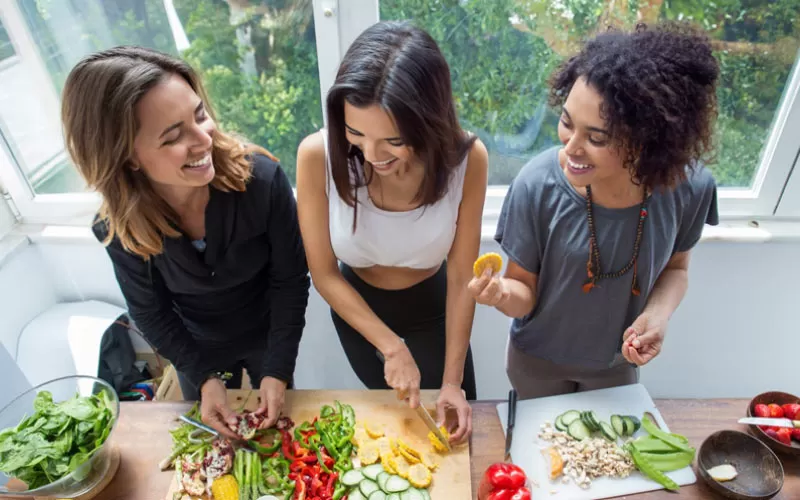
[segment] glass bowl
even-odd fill
[[[0,498],[48,497],[65,498],[75,498],[90,491],[102,481],[109,472],[113,450],[111,445],[113,434],[119,415],[119,398],[113,387],[101,379],[88,376],[69,376],[48,381],[21,394],[0,411],[0,432],[6,429],[17,427],[21,421],[34,413],[34,401],[39,391],[50,391],[56,404],[76,396],[85,397],[104,393],[110,403],[112,416],[109,424],[111,428],[106,439],[90,458],[70,473],[53,482],[34,489],[19,491],[20,487],[25,488],[25,484],[0,472]]]

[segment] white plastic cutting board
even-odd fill
[[[553,481],[549,480],[548,463],[540,451],[550,444],[537,436],[544,421],[554,423],[557,416],[569,410],[593,410],[600,419],[608,422],[612,414],[641,416],[648,412],[662,430],[670,431],[646,389],[641,383],[607,389],[518,401],[515,425],[511,449],[511,461],[524,469],[528,477],[535,481],[532,492],[536,498],[544,498],[541,493],[554,500],[601,499],[662,489],[661,485],[644,476],[637,471],[623,479],[602,477],[593,481],[589,489],[583,490],[572,482],[565,484],[559,478]],[[696,483],[696,477],[692,467],[688,467],[666,474],[681,486]],[[498,404],[497,410],[505,435],[508,413],[508,403]],[[646,434],[641,428],[633,437]],[[689,443],[695,447],[699,444]]]

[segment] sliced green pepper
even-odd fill
[[[634,463],[639,470],[646,476],[662,485],[667,489],[674,491],[679,490],[679,485],[670,478],[660,471],[633,446],[629,444],[624,447],[630,453]]]

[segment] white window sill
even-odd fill
[[[706,226],[700,241],[704,243],[714,242],[735,243],[800,242],[800,219],[771,219],[755,222],[740,220],[722,220],[719,226]],[[81,245],[98,244],[89,226],[75,226],[22,224],[17,226],[8,234],[0,239],[0,266],[17,252],[29,244],[76,244]],[[483,223],[481,243],[490,243],[494,241],[496,222],[494,220]]]

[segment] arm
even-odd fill
[[[667,265],[657,279],[649,296],[643,312],[667,322],[681,302],[688,288],[688,269],[690,257],[690,251],[675,253],[670,259]]]
[[[155,266],[150,266],[143,259],[124,250],[118,241],[114,240],[106,248],[114,269],[115,275],[126,302],[129,314],[143,334],[161,355],[170,361],[178,371],[182,372],[193,385],[198,386],[215,367],[208,360],[204,358],[190,333],[172,307],[171,295]],[[96,228],[96,234],[101,241],[105,236],[98,233]]]
[[[446,327],[446,355],[442,386],[449,385],[460,387],[463,381],[464,367],[471,334],[475,308],[475,302],[467,287],[473,273],[472,269],[480,248],[481,227],[488,175],[488,154],[486,148],[480,141],[476,141],[470,152],[465,174],[462,200],[459,210],[455,239],[448,255],[447,266]]]
[[[305,314],[308,301],[310,283],[306,258],[298,226],[296,204],[290,183],[283,170],[278,167],[271,185],[269,196],[270,207],[268,225],[268,237],[270,250],[268,270],[270,284],[268,290],[271,323],[268,339],[268,352],[265,360],[262,374],[289,383],[293,378],[299,346],[305,322]]]
[[[326,170],[324,144],[321,135],[317,133],[305,139],[298,148],[297,183],[297,193],[299,222],[314,286],[326,301],[343,319],[360,333],[387,358],[400,351],[407,349],[401,339],[382,322],[358,293],[344,278],[339,270],[330,240],[328,202],[326,190]]]
[[[628,361],[640,366],[646,364],[660,353],[668,321],[684,297],[688,286],[689,251],[674,253],[668,263],[657,279],[649,296],[643,311],[623,334],[622,354]]]
[[[526,270],[514,261],[509,259],[504,277],[492,276],[488,271],[481,277],[472,279],[468,286],[468,290],[478,303],[494,307],[507,316],[514,318],[520,318],[530,313],[535,306],[538,275]]]

